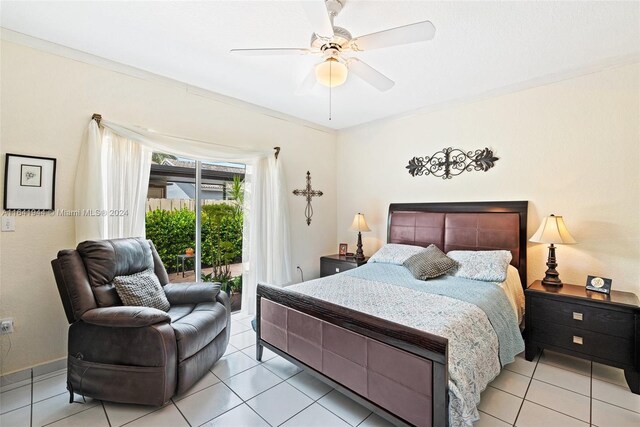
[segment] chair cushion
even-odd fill
[[[169,310],[170,306],[158,279],[152,268],[144,271],[129,275],[123,276],[117,276],[113,279],[113,283],[120,298],[125,306],[139,306],[156,308],[165,312]]]
[[[98,306],[103,307],[122,305],[112,282],[114,277],[137,273],[155,267],[149,241],[139,238],[125,238],[119,239],[92,241],[86,241],[78,244],[77,250],[83,260],[88,278],[90,283]]]
[[[190,313],[170,324],[174,330],[176,338],[178,351],[178,361],[179,363],[195,354],[209,344],[227,325],[227,313],[224,305],[217,302],[198,303]]]
[[[172,323],[184,317],[192,312],[196,304],[184,304],[180,305],[172,305],[167,313],[170,317]]]

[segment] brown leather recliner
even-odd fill
[[[176,394],[182,394],[198,381],[225,352],[230,335],[230,303],[227,294],[220,290],[219,284],[206,283],[170,284],[167,273],[152,242],[139,238],[81,242],[75,250],[61,250],[52,264],[57,285],[70,326],[68,333],[68,363],[67,382],[71,400],[74,392],[106,401],[160,406]],[[146,307],[123,306],[112,282],[115,276],[133,274],[150,268],[154,269],[171,306],[168,312]]]

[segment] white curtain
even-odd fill
[[[137,236],[145,237],[145,213],[152,153],[151,149],[125,137],[121,137],[105,127],[102,134],[103,150],[103,163],[105,183],[106,207],[106,237],[110,239]]]
[[[148,148],[130,139],[118,135],[108,129],[100,130],[93,119],[89,124],[86,134],[86,140],[82,147],[75,184],[76,208],[79,212],[76,222],[76,238],[78,242],[91,239],[107,239],[145,235],[145,210],[152,151]]]
[[[115,123],[102,119],[102,132],[93,119],[89,124],[81,153],[76,180],[76,209],[128,210],[128,220],[123,220],[119,217],[76,217],[76,241],[117,237],[143,236],[146,194],[148,183],[151,153],[156,151],[203,161],[225,161],[246,164],[243,242],[243,310],[251,313],[255,312],[256,287],[258,282],[281,286],[291,283],[292,279],[288,206],[286,198],[286,185],[281,165],[274,157],[271,151],[247,149],[233,146],[213,143],[163,134],[138,127]],[[112,234],[117,228],[118,234]]]
[[[255,214],[245,215],[244,224],[244,241],[248,240],[256,243],[243,246],[243,258],[245,269],[243,280],[242,306],[244,311],[253,314],[255,310],[256,300],[255,284],[259,282],[283,286],[292,282],[292,272],[290,256],[283,256],[290,253],[289,216],[285,181],[281,163],[272,156],[265,158],[260,158],[256,163],[252,182],[250,186],[245,186],[245,207]],[[245,292],[244,283],[252,283],[251,292]]]
[[[106,220],[86,214],[91,211],[104,211],[106,207],[106,200],[103,187],[105,183],[105,179],[102,174],[102,135],[96,122],[91,120],[85,133],[85,139],[82,145],[77,169],[75,187],[75,208],[78,212],[75,218],[76,238],[77,242],[94,239],[106,239]]]

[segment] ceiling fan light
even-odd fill
[[[334,87],[342,85],[346,81],[348,74],[348,69],[343,63],[334,58],[327,58],[326,60],[316,66],[315,71],[317,82],[328,87]]]

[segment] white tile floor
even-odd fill
[[[279,426],[323,427],[340,426],[384,427],[392,425],[265,348],[262,363],[255,361],[255,336],[250,327],[250,317],[239,313],[232,316],[232,338],[226,354],[203,379],[182,396],[176,396],[162,408],[117,404],[87,399],[86,403],[68,404],[65,371],[59,371],[3,387],[0,394],[0,426],[146,426]],[[606,427],[640,426],[640,396],[632,394],[628,389],[621,370],[547,351],[534,362],[527,362],[522,356],[506,367],[484,392],[479,406],[481,418],[476,427],[499,426],[593,426]]]

